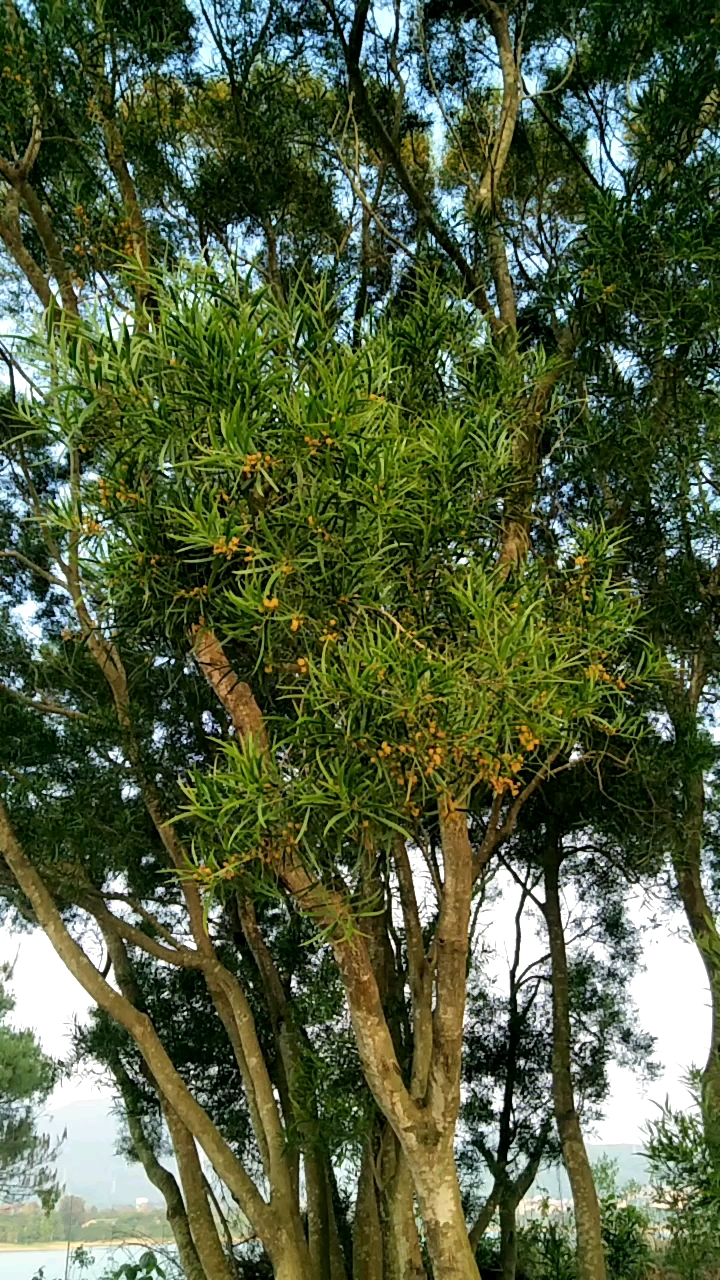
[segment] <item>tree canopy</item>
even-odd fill
[[[283,1280],[477,1280],[477,1244],[498,1212],[504,1280],[516,1275],[516,1209],[543,1157],[560,1154],[572,1183],[578,1280],[604,1280],[613,1259],[581,1127],[603,1112],[613,1060],[652,1071],[652,1045],[628,1010],[628,987],[641,958],[629,903],[635,886],[679,903],[707,969],[713,1034],[699,1088],[703,1143],[720,1168],[720,972],[712,715],[718,672],[718,27],[714,5],[439,1],[415,9],[329,0],[204,5],[10,4],[1,14],[0,239],[4,248],[1,432],[0,846],[5,909],[42,928],[98,1007],[75,1052],[102,1064],[125,1107],[128,1148],[165,1198],[183,1269],[190,1280],[232,1280],[238,1266]],[[494,985],[477,929],[519,893],[506,990]],[[476,1193],[478,1158],[490,1172],[488,1195]]]

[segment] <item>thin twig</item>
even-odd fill
[[[27,568],[53,585],[57,586],[64,590],[66,589],[66,583],[38,565],[18,551],[14,550],[0,551],[0,558],[14,559]]]
[[[432,93],[437,103],[444,122],[457,148],[468,179],[468,190],[474,195],[477,189],[476,183],[466,156],[461,137],[445,107],[437,86],[432,68],[423,25],[421,20],[418,26],[418,35],[425,62]]]
[[[415,256],[411,248],[391,231],[368,199],[360,184],[356,180],[333,136],[331,135],[331,144],[355,195],[360,201],[367,212],[373,219],[381,232],[387,240],[411,258]]]
[[[501,864],[509,873],[523,891],[527,891],[527,895],[544,916],[544,903],[537,898],[532,891],[526,890],[526,882],[520,877],[511,864],[500,851],[496,855]]]
[[[105,902],[121,902],[127,905],[140,916],[143,920],[157,931],[173,949],[180,951],[189,950],[184,944],[178,942],[170,930],[163,926],[154,914],[146,909],[143,905],[134,898],[120,893],[104,894]]]
[[[41,390],[31,377],[20,364],[12,353],[1,340],[0,343],[0,358],[3,359],[10,369],[14,369],[31,388],[39,394],[42,394]]]
[[[93,718],[86,713],[52,702],[44,701],[38,701],[18,690],[14,689],[4,682],[0,682],[0,691],[23,703],[27,707],[41,714],[57,715],[76,720],[89,721]]]

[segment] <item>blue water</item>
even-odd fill
[[[40,1248],[15,1252],[0,1252],[0,1280],[31,1280],[43,1268],[43,1280],[65,1280],[66,1255],[64,1250],[46,1250]],[[105,1271],[137,1258],[145,1251],[145,1246],[127,1246],[95,1247],[88,1245],[88,1251],[94,1258],[93,1265],[81,1271],[74,1263],[71,1250],[68,1280],[99,1280]]]

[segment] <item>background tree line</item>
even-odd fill
[[[714,5],[501,3],[355,4],[9,3],[1,16],[0,168],[5,320],[3,345],[0,756],[4,911],[41,927],[98,1006],[75,1051],[110,1073],[125,1111],[128,1147],[165,1199],[184,1274],[194,1280],[272,1273],[281,1279],[475,1278],[490,1223],[499,1222],[502,1276],[516,1274],[518,1206],[544,1160],[560,1155],[573,1187],[575,1267],[579,1280],[601,1280],[615,1263],[581,1128],[601,1112],[613,1060],[652,1069],[652,1047],[627,1000],[640,952],[628,905],[638,886],[682,906],[708,975],[712,1004],[710,1055],[697,1085],[700,1120],[664,1115],[654,1137],[674,1223],[691,1200],[707,1228],[720,1160],[720,983],[712,720],[717,670],[718,25]],[[485,920],[507,920],[507,974],[482,944]],[[244,1223],[244,1244],[231,1242],[228,1204]]]

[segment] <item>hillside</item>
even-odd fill
[[[160,1203],[159,1193],[148,1180],[140,1164],[130,1164],[116,1153],[118,1123],[109,1100],[99,1099],[72,1103],[59,1108],[51,1114],[43,1127],[56,1139],[67,1133],[58,1161],[60,1177],[68,1194],[75,1195],[100,1208],[131,1205],[141,1196],[153,1203]]]
[[[648,1184],[648,1170],[647,1161],[638,1145],[626,1144],[588,1144],[588,1151],[590,1159],[593,1164],[605,1157],[617,1163],[618,1183],[620,1187],[632,1181],[642,1186]],[[542,1169],[529,1194],[531,1197],[546,1192],[553,1198],[570,1199],[570,1186],[564,1169],[560,1165]]]
[[[61,1178],[68,1194],[80,1196],[89,1203],[104,1208],[132,1205],[138,1197],[146,1197],[151,1204],[160,1202],[159,1193],[148,1181],[140,1164],[131,1164],[115,1153],[118,1125],[110,1102],[105,1099],[73,1103],[60,1108],[51,1115],[47,1128],[56,1139],[67,1129],[67,1135],[58,1163]],[[593,1163],[604,1156],[617,1162],[619,1184],[634,1181],[642,1185],[648,1181],[646,1160],[635,1144],[590,1144],[588,1150]],[[535,1196],[546,1190],[553,1198],[569,1199],[570,1193],[567,1178],[563,1168],[552,1167],[542,1170],[530,1193]]]

